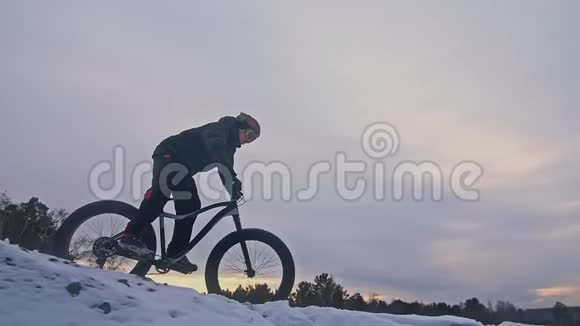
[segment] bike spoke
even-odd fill
[[[103,237],[110,237],[120,232],[129,220],[122,216],[114,214],[105,214],[101,215],[97,215],[79,226],[72,234],[68,250],[69,256],[80,264],[86,266],[108,270],[113,270],[127,272],[131,271],[136,265],[138,261],[130,258],[119,256],[102,257],[102,259],[98,259],[93,252],[93,246],[96,240]]]
[[[283,272],[281,263],[277,255],[270,246],[258,241],[246,241],[250,262],[255,273],[252,277],[248,277],[246,270],[247,268],[245,260],[243,256],[241,245],[236,245],[224,254],[219,268],[218,275],[222,275],[221,281],[223,288],[229,288],[234,289],[241,285],[243,289],[249,286],[253,287],[257,284],[265,284],[274,291],[278,288],[281,282]]]

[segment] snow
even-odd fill
[[[520,323],[510,322],[504,322],[499,325],[500,326],[531,326],[529,325]]]
[[[28,252],[5,241],[0,241],[0,326],[42,326],[139,325],[194,325],[311,326],[372,326],[376,325],[399,326],[413,325],[418,326],[482,326],[477,322],[465,318],[449,317],[399,316],[384,314],[374,314],[316,307],[291,308],[286,301],[274,302],[261,305],[242,304],[218,295],[203,295],[191,289],[168,286],[128,274],[106,271],[80,266],[73,263],[36,252]]]

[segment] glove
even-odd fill
[[[232,194],[231,192],[232,198],[239,199],[242,195],[242,191],[241,193],[242,188],[242,184],[240,180],[237,178],[235,178],[232,184]]]

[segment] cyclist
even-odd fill
[[[152,156],[153,160],[153,175],[152,186],[147,190],[139,208],[140,214],[139,218],[129,222],[119,243],[120,247],[139,257],[153,254],[138,237],[143,228],[151,223],[162,213],[163,209],[169,198],[173,196],[176,213],[180,215],[190,213],[201,208],[201,204],[195,182],[192,176],[200,171],[204,171],[217,165],[220,177],[226,189],[233,198],[241,196],[241,183],[233,169],[234,161],[234,154],[241,145],[252,142],[260,136],[261,128],[257,120],[245,113],[241,113],[236,117],[226,116],[214,122],[195,128],[187,130],[163,140],[156,148]],[[167,256],[171,258],[183,250],[190,240],[195,219],[176,220],[172,239],[167,249]],[[194,271],[198,268],[184,256],[176,263],[190,271]]]

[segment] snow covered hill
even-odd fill
[[[414,325],[421,326],[482,326],[477,322],[459,317],[442,317],[400,316],[347,311],[328,308],[309,307],[305,308],[290,308],[287,302],[277,302],[260,305],[242,304],[217,295],[204,295],[190,289],[168,286],[152,282],[133,275],[105,271],[79,266],[73,263],[35,252],[29,252],[0,240],[0,326],[41,326],[139,325],[197,325],[310,326],[366,326],[377,325],[400,326]]]

